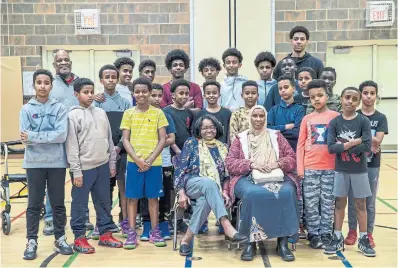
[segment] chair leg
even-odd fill
[[[173,211],[174,211],[174,219],[173,223],[174,227],[173,225],[174,230],[173,241],[173,250],[176,251],[177,249],[177,217],[178,203],[177,206],[176,205]]]
[[[240,200],[237,205],[237,214],[236,225],[236,229],[239,233],[240,223],[240,217],[241,209],[242,201]],[[237,248],[239,251],[240,247],[240,243],[237,244]]]

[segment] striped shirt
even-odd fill
[[[130,142],[137,156],[142,159],[146,159],[155,149],[158,143],[158,129],[168,126],[168,122],[164,114],[160,109],[150,106],[146,112],[142,112],[136,111],[136,107],[133,107],[125,111],[123,117],[121,124],[120,129],[130,130]],[[162,159],[160,154],[153,163],[152,166],[162,166]],[[132,158],[128,155],[128,162],[134,162]]]

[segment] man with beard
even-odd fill
[[[295,82],[295,88],[294,95],[292,96],[297,96],[297,95],[302,93],[302,90],[299,88],[298,83],[295,78],[297,70],[297,66],[295,62],[292,58],[288,57],[286,57],[279,62],[281,70],[282,75],[290,78],[294,80]],[[278,84],[274,84],[270,89],[265,101],[264,106],[268,112],[270,111],[272,107],[279,104],[281,100],[281,95],[280,97],[279,91]]]
[[[163,87],[164,90],[161,105],[162,109],[163,108],[173,103],[172,99],[172,95],[170,89],[173,82],[180,79],[184,79],[184,76],[189,67],[190,61],[189,57],[184,50],[176,49],[168,53],[165,59],[165,64],[172,76],[172,80],[169,82],[164,84]],[[198,111],[202,109],[203,105],[203,100],[201,90],[199,86],[196,83],[190,82],[189,98],[184,107],[188,108],[192,111]]]
[[[305,51],[307,45],[309,40],[310,36],[308,29],[303,26],[295,26],[290,32],[290,40],[292,47],[292,52],[288,54],[287,58],[288,57],[292,58],[295,62],[298,69],[305,67],[309,67],[315,70],[317,77],[320,77],[320,73],[324,66],[321,60],[313,56],[309,53]],[[276,66],[273,72],[273,78],[276,79],[282,75],[282,64],[280,60]]]

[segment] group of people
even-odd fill
[[[57,50],[54,54],[55,79],[48,70],[37,70],[32,77],[36,96],[21,108],[20,119],[21,140],[26,146],[23,166],[27,172],[29,195],[27,213],[27,244],[23,259],[31,260],[37,257],[37,241],[41,207],[47,192],[44,235],[55,235],[54,249],[61,254],[94,253],[96,249],[87,241],[86,230],[90,227],[88,203],[90,191],[96,214],[96,223],[91,238],[99,240],[99,245],[127,249],[137,248],[138,240],[148,241],[159,247],[167,246],[165,240],[171,239],[169,216],[175,193],[178,205],[187,210],[178,230],[185,232],[178,249],[182,256],[190,255],[193,235],[207,232],[209,212],[214,211],[219,231],[228,243],[245,243],[241,259],[249,262],[256,256],[256,243],[277,237],[277,252],[285,262],[296,259],[287,242],[296,242],[298,238],[307,238],[312,249],[324,249],[325,254],[333,254],[358,241],[358,251],[369,257],[375,256],[373,233],[375,214],[375,202],[380,164],[380,145],[388,130],[386,116],[375,109],[378,87],[375,81],[365,81],[358,87],[346,87],[338,97],[333,91],[336,81],[336,71],[305,51],[310,35],[304,26],[295,26],[290,33],[292,52],[276,64],[276,58],[269,52],[260,52],[253,62],[261,78],[256,82],[238,74],[244,57],[236,48],[228,48],[221,56],[226,75],[221,84],[216,81],[222,65],[216,58],[205,58],[199,64],[199,71],[206,80],[202,87],[183,78],[190,64],[188,55],[181,49],[170,51],[164,62],[172,77],[165,85],[155,84],[156,64],[151,60],[143,60],[139,66],[139,78],[132,80],[135,63],[129,58],[120,58],[100,69],[99,76],[104,92],[95,95],[93,81],[71,73],[72,62],[66,50]],[[73,183],[70,225],[75,236],[73,248],[66,242],[65,182],[67,167]],[[119,224],[124,243],[112,235],[120,231],[111,215],[113,191],[117,181],[120,210]],[[345,240],[341,232],[347,199],[349,214],[349,233]],[[239,220],[234,214],[230,220],[227,209],[241,203]],[[142,221],[143,229],[139,237],[136,231]],[[237,230],[232,222],[239,222]]]

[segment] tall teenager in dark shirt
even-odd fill
[[[383,140],[385,134],[388,134],[388,125],[386,116],[377,110],[376,110],[375,105],[378,93],[378,84],[372,81],[365,81],[358,87],[362,94],[362,106],[358,113],[362,114],[370,120],[372,136],[371,150],[367,155],[368,177],[372,196],[366,198],[367,220],[367,232],[372,249],[375,245],[373,237],[373,233],[376,211],[375,207],[379,177],[381,154],[380,146]],[[348,197],[348,216],[349,232],[345,241],[345,245],[354,245],[357,239],[357,218],[355,210],[355,204],[352,190],[351,188]]]
[[[359,226],[360,234],[360,238],[358,244],[358,250],[367,257],[373,257],[377,254],[370,245],[369,239],[367,233],[367,221],[366,198],[372,195],[369,183],[367,165],[367,153],[371,148],[371,132],[370,121],[365,116],[355,111],[361,102],[361,93],[356,87],[349,87],[344,89],[341,95],[342,114],[333,119],[330,123],[327,141],[329,153],[336,154],[335,163],[335,177],[333,194],[336,199],[334,232],[332,241],[325,249],[325,254],[335,254],[336,252],[344,249],[344,239],[341,231],[344,219],[348,193],[351,185],[353,193]]]
[[[321,60],[311,55],[310,53],[306,52],[306,46],[308,45],[310,38],[310,34],[307,28],[303,26],[296,26],[291,30],[289,35],[290,39],[290,42],[292,46],[292,52],[286,56],[292,58],[295,62],[298,69],[305,67],[309,67],[315,70],[318,78],[323,67],[323,64]],[[273,78],[277,79],[283,74],[281,70],[281,60],[276,66],[273,73]]]

